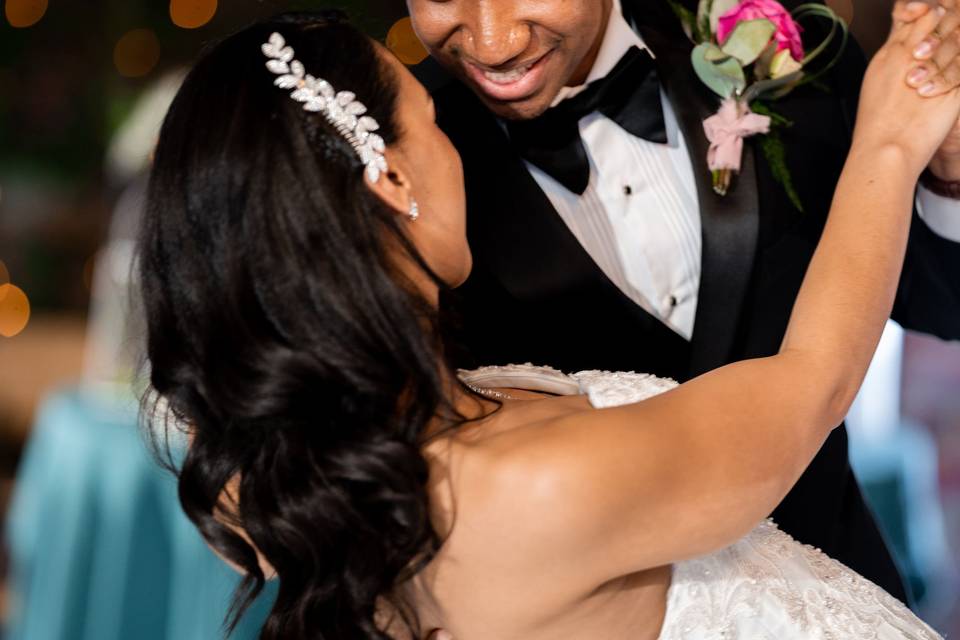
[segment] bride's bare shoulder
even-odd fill
[[[549,495],[560,486],[551,486],[551,470],[562,468],[576,458],[582,443],[565,435],[565,425],[596,412],[584,395],[553,396],[500,386],[496,391],[510,396],[487,417],[466,423],[430,443],[424,451],[430,465],[430,494],[437,531],[453,546],[470,546],[477,543],[487,550],[503,554],[509,545],[521,554],[527,540],[534,542],[538,531],[557,511],[556,496]],[[506,522],[512,523],[508,529],[503,529]]]
[[[561,539],[572,532],[570,527],[558,528],[557,515],[563,510],[558,504],[548,474],[554,463],[539,458],[544,450],[552,460],[565,445],[557,436],[556,425],[576,414],[593,410],[584,396],[530,397],[512,388],[499,387],[500,391],[522,398],[503,402],[503,406],[488,418],[463,425],[457,432],[430,443],[425,452],[430,465],[429,495],[434,526],[444,544],[422,575],[422,586],[449,605],[456,602],[473,610],[480,608],[493,612],[548,610],[581,596],[595,585],[565,571],[554,571],[554,580],[539,581],[552,565],[556,570],[559,557],[569,557],[572,546]],[[475,595],[478,585],[484,585],[484,607],[479,607]],[[535,598],[525,597],[522,604],[515,601],[520,593],[537,594]],[[557,581],[559,572],[566,575]]]

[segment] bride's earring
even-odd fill
[[[418,204],[415,199],[411,198],[410,208],[409,210],[408,217],[411,222],[415,222],[419,217],[420,213]]]

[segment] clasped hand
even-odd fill
[[[927,97],[940,97],[955,91],[960,84],[960,0],[939,0],[911,1],[899,0],[895,5],[893,17],[895,26],[890,40],[896,40],[911,48],[910,53],[917,63],[907,75],[907,84],[917,90],[920,95]],[[950,181],[960,181],[960,122],[956,120],[930,162],[930,169],[940,179]]]

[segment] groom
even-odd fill
[[[796,295],[819,238],[848,148],[865,60],[855,44],[850,44],[838,65],[823,80],[826,88],[802,87],[773,106],[794,124],[783,132],[787,163],[805,212],[800,212],[791,202],[753,139],[746,143],[741,174],[726,198],[714,194],[705,164],[708,147],[701,122],[718,108],[718,100],[697,80],[690,63],[691,46],[666,0],[407,0],[415,29],[434,57],[419,71],[436,78],[436,62],[452,77],[434,92],[442,126],[463,156],[468,198],[468,228],[476,265],[471,278],[445,305],[468,353],[462,366],[532,362],[570,371],[589,369],[643,371],[683,381],[736,360],[769,356],[778,351]],[[835,557],[905,601],[902,581],[861,494],[848,462],[846,431],[839,427],[773,517],[785,531]],[[960,155],[944,149],[918,196],[919,204],[894,317],[907,328],[960,340],[960,204],[945,196],[960,192]],[[863,211],[863,226],[870,225],[870,211]]]

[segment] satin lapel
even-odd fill
[[[705,88],[694,73],[690,60],[692,45],[675,25],[648,29],[641,22],[639,31],[656,56],[659,75],[678,119],[693,163],[702,222],[702,268],[697,311],[692,342],[691,377],[728,363],[731,358],[742,308],[749,286],[757,245],[759,222],[759,201],[754,148],[749,142],[744,146],[742,171],[729,195],[721,197],[714,194],[706,161],[709,144],[703,130],[703,120],[716,111],[719,100]],[[624,6],[637,8],[638,3],[626,0]]]

